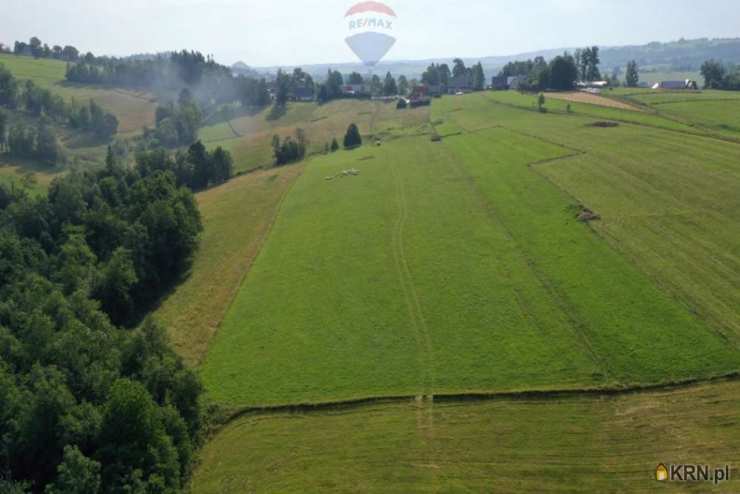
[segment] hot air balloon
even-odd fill
[[[345,40],[349,47],[366,66],[371,67],[375,66],[390,50],[394,46],[396,39],[393,35],[397,17],[394,11],[385,4],[374,1],[365,1],[352,6],[345,15],[349,33]]]

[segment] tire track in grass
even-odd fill
[[[469,174],[460,163],[460,160],[453,160],[455,166],[474,196],[478,198],[482,209],[496,225],[500,227],[508,239],[514,243],[521,254],[529,269],[567,319],[571,328],[584,349],[596,366],[602,373],[607,383],[611,378],[612,373],[608,361],[597,353],[588,336],[587,325],[577,315],[577,311],[569,301],[567,295],[557,288],[539,268],[522,243],[517,239],[475,181],[474,177]],[[533,171],[533,165],[555,162],[574,158],[585,154],[584,151],[566,148],[573,152],[564,156],[536,161],[527,165],[528,170]],[[510,131],[505,126],[501,128]],[[550,143],[546,139],[541,141]],[[523,306],[521,310],[526,310]]]
[[[405,224],[408,217],[408,211],[404,186],[395,162],[391,159],[390,164],[399,212],[393,233],[393,254],[397,272],[408,310],[415,337],[420,352],[419,362],[422,373],[422,388],[424,394],[431,395],[434,383],[434,377],[432,353],[432,346],[427,325],[423,315],[420,302],[406,258],[403,238]]]

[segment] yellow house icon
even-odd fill
[[[656,480],[659,481],[663,482],[668,480],[669,474],[668,470],[664,464],[659,464],[656,469]]]

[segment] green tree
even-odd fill
[[[52,165],[56,164],[61,158],[61,147],[55,133],[53,128],[44,116],[39,121],[37,128],[36,147],[36,155],[39,160]]]
[[[96,281],[94,292],[94,297],[101,301],[103,309],[110,316],[112,321],[117,324],[125,324],[133,317],[134,305],[132,290],[138,281],[135,267],[130,250],[123,247],[117,247],[109,260],[100,267]]]
[[[99,492],[101,484],[101,479],[100,475],[101,465],[97,462],[86,457],[82,454],[76,446],[65,446],[64,451],[63,461],[57,468],[57,477],[53,484],[47,486],[45,494],[95,494]]]
[[[161,413],[148,391],[141,383],[126,379],[120,379],[112,386],[111,393],[106,405],[100,435],[102,446],[98,454],[98,458],[104,466],[102,474],[105,485],[121,487],[120,482],[135,471],[140,469],[144,478],[157,484],[162,481],[166,488],[175,489],[179,487],[180,479],[180,471],[177,451],[166,432]]]
[[[275,106],[285,106],[288,100],[291,88],[291,77],[280,69],[279,68],[276,78],[275,89]]]
[[[359,130],[356,124],[352,123],[349,126],[345,135],[343,144],[346,149],[352,149],[358,147],[362,145],[362,138],[360,134]]]
[[[575,61],[572,56],[565,54],[562,56],[558,56],[552,59],[549,66],[549,87],[556,90],[572,90],[575,84],[578,76],[578,70]]]
[[[455,78],[465,75],[467,71],[464,61],[460,58],[456,58],[453,62],[452,76]]]
[[[349,84],[356,85],[360,85],[364,83],[364,79],[363,79],[362,75],[357,72],[353,72],[349,75],[348,82]]]
[[[230,179],[233,174],[233,160],[230,153],[227,152],[219,145],[213,153],[211,158],[212,162],[212,174],[214,183],[222,183]]]
[[[0,65],[0,106],[5,106],[13,109],[16,105],[18,97],[18,83],[12,73],[1,64]]]
[[[6,147],[8,127],[8,115],[4,110],[0,109],[0,152],[4,151]]]
[[[472,75],[473,89],[479,91],[484,90],[486,86],[485,74],[481,63],[479,62],[472,67]]]
[[[723,89],[726,75],[726,70],[724,66],[721,62],[712,59],[705,62],[701,67],[701,73],[705,80],[704,88],[708,89]]]
[[[377,74],[374,74],[371,79],[370,86],[370,91],[373,96],[379,96],[383,94],[384,85],[380,78]]]
[[[637,61],[633,60],[628,63],[626,69],[626,83],[627,87],[637,87],[639,83],[639,71]]]
[[[540,93],[537,99],[538,110],[541,112],[544,112],[545,108],[546,99],[544,94]]]
[[[401,75],[398,79],[397,87],[398,91],[398,94],[404,96],[408,94],[409,90],[409,84],[408,80],[405,75]]]
[[[582,76],[582,80],[587,81],[595,81],[601,79],[601,74],[599,70],[600,59],[598,46],[593,46],[584,49],[582,52],[582,67],[583,71]]]
[[[428,67],[422,75],[422,82],[425,84],[435,86],[441,83],[440,71],[437,65],[433,63]]]
[[[39,38],[34,36],[30,39],[29,44],[31,50],[31,54],[36,58],[42,57],[42,43]]]
[[[398,88],[394,78],[389,71],[386,75],[383,88],[383,94],[386,96],[393,96],[398,94]]]
[[[438,65],[439,82],[442,86],[447,87],[450,79],[452,75],[449,66],[445,63]]]

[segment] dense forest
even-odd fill
[[[140,322],[156,302],[187,272],[202,226],[192,191],[227,180],[232,174],[231,156],[220,148],[209,154],[199,141],[187,151],[172,155],[163,150],[140,152],[134,168],[119,163],[110,149],[105,166],[97,171],[74,171],[53,183],[45,197],[34,197],[19,189],[0,186],[0,492],[93,493],[131,493],[176,492],[184,485],[190,470],[194,449],[200,443],[204,424],[199,380],[168,347],[165,330],[149,321]]]

